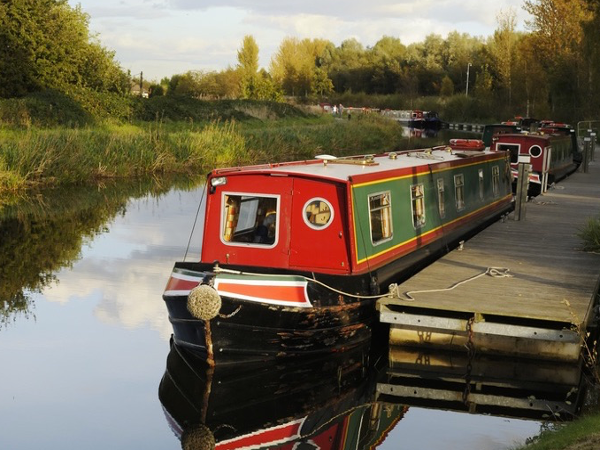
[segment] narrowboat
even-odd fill
[[[331,450],[348,450],[360,448],[369,448],[383,441],[387,435],[404,416],[407,408],[403,405],[389,404],[377,401],[376,384],[376,372],[363,352],[367,347],[314,359],[301,358],[286,364],[268,364],[249,370],[242,364],[222,370],[220,366],[212,367],[194,353],[172,344],[167,360],[166,369],[159,386],[158,394],[167,422],[184,449],[253,450],[272,448],[289,449],[307,447]]]
[[[504,122],[499,124],[489,124],[485,125],[483,130],[481,139],[484,143],[486,148],[491,148],[494,140],[497,138],[496,135],[507,133],[521,133],[521,126],[517,123],[508,123]]]
[[[512,195],[509,153],[457,146],[338,158],[324,154],[312,160],[212,170],[208,177],[200,261],[176,261],[163,295],[177,344],[195,349],[215,364],[260,361],[343,351],[370,340],[376,320],[376,299],[394,292],[394,286],[492,221],[509,212],[512,207]]]
[[[583,158],[583,154],[579,146],[576,132],[573,126],[565,123],[551,121],[541,121],[538,131],[545,134],[555,134],[568,136],[570,137],[574,163],[578,166],[581,164]]]
[[[494,136],[493,149],[497,151],[506,151],[510,153],[511,168],[515,181],[518,175],[518,163],[531,163],[531,171],[529,175],[529,185],[528,194],[534,196],[546,192],[550,185],[566,177],[577,169],[577,165],[574,160],[573,141],[571,135],[547,134],[540,132],[533,133],[503,134]]]

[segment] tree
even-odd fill
[[[588,76],[585,71],[587,64],[583,59],[582,45],[584,36],[584,27],[591,20],[592,16],[585,0],[525,0],[524,9],[531,14],[532,20],[525,22],[531,31],[537,56],[543,63],[548,76],[550,87],[550,99],[553,112],[559,113],[557,108],[561,108],[563,117],[578,115],[582,100],[583,92]]]
[[[323,85],[322,74],[316,76],[317,65],[322,66],[325,59],[329,58],[329,42],[324,40],[317,39],[315,40],[305,39],[301,41],[296,38],[286,38],[282,42],[277,52],[271,60],[270,71],[274,81],[281,86],[284,92],[289,95],[300,96],[306,97],[315,93],[315,88],[314,81],[319,80],[320,85],[319,89],[322,89]]]
[[[512,103],[512,77],[515,54],[514,49],[517,39],[515,31],[516,25],[516,12],[512,7],[507,10],[500,10],[497,16],[498,27],[494,33],[491,45],[496,72],[499,76],[501,83],[508,92],[508,106],[511,107]]]
[[[454,85],[452,81],[449,76],[446,75],[442,80],[440,92],[440,96],[444,97],[448,97],[453,95],[454,93]]]
[[[241,74],[241,89],[242,97],[247,98],[256,98],[255,92],[259,81],[258,77],[259,59],[259,51],[258,46],[254,38],[250,35],[246,35],[243,40],[242,47],[237,53],[238,63],[238,69]]]
[[[30,92],[52,88],[68,94],[77,88],[86,88],[101,91],[128,92],[128,79],[114,59],[114,53],[105,49],[88,32],[89,16],[82,11],[80,6],[71,9],[66,0],[9,0],[0,3],[0,84],[0,96],[7,97],[20,96]]]

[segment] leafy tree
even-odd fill
[[[238,65],[238,69],[241,75],[241,89],[242,97],[252,99],[256,98],[256,91],[258,87],[259,50],[256,41],[251,35],[246,35],[243,40],[242,47],[237,53]]]
[[[389,94],[395,93],[401,85],[402,80],[404,76],[403,65],[406,58],[406,48],[398,38],[383,36],[368,53],[369,63],[372,71],[370,91],[374,93]]]
[[[581,103],[581,88],[585,83],[587,76],[585,69],[587,65],[583,60],[583,55],[581,51],[584,35],[584,27],[592,17],[585,0],[525,0],[524,9],[531,14],[533,20],[527,21],[527,27],[531,30],[537,55],[543,61],[550,85],[550,100],[553,111],[564,116],[576,116]]]
[[[51,88],[67,93],[80,88],[86,88],[98,91],[127,92],[129,88],[128,78],[114,59],[114,53],[105,49],[88,32],[89,16],[82,11],[80,6],[71,9],[66,0],[9,0],[0,3],[0,90],[0,96],[7,97],[20,96],[30,92]]]
[[[450,78],[450,77],[446,75],[442,80],[440,92],[440,96],[444,97],[448,97],[453,95],[454,93],[454,84]]]
[[[307,97],[316,92],[313,82],[319,78],[314,76],[317,69],[317,65],[322,66],[325,60],[329,58],[330,54],[328,41],[317,39],[313,40],[305,39],[301,41],[296,38],[286,38],[281,44],[277,52],[271,60],[270,71],[274,81],[282,87],[283,91],[287,94]],[[324,86],[321,84],[320,89]]]
[[[491,43],[492,53],[496,70],[499,76],[501,85],[506,89],[508,96],[509,109],[512,103],[512,90],[513,68],[515,57],[515,53],[514,49],[516,44],[517,38],[515,30],[516,28],[516,12],[512,7],[507,10],[500,10],[497,16],[498,27],[495,32]]]

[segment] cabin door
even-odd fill
[[[291,223],[290,258],[290,266],[310,270],[328,269],[332,271],[346,273],[349,269],[347,246],[347,214],[344,188],[333,183],[327,183],[295,178],[293,187]]]

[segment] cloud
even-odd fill
[[[72,267],[58,272],[57,279],[61,281],[43,290],[43,294],[49,301],[63,304],[71,302],[91,301],[96,304],[94,314],[103,323],[114,324],[131,329],[147,326],[158,331],[162,338],[168,339],[172,332],[162,294],[175,261],[182,258],[188,239],[187,235],[197,209],[197,202],[200,197],[199,191],[186,192],[172,191],[158,201],[152,197],[131,201],[125,217],[119,217],[112,223],[107,225],[110,231],[97,237],[81,251],[82,257]],[[195,246],[190,249],[190,254],[200,254],[196,244],[200,242],[198,230],[194,237]],[[173,233],[175,229],[183,232]]]
[[[82,8],[91,15],[90,28],[97,32],[103,45],[116,51],[116,59],[134,74],[143,70],[148,79],[158,79],[191,70],[222,70],[237,63],[236,53],[245,35],[253,35],[259,46],[260,65],[267,68],[282,41],[287,37],[327,39],[338,45],[346,39],[355,38],[365,46],[371,46],[384,36],[399,37],[404,44],[423,41],[428,34],[435,33],[444,37],[452,31],[478,36],[490,36],[496,27],[496,16],[499,10],[511,7],[516,11],[520,29],[524,29],[523,22],[527,16],[521,6],[523,0],[498,0],[490,7],[482,7],[481,0],[373,0],[369,2],[354,0],[261,1],[247,0],[206,1],[188,0],[104,0],[101,4],[90,0],[81,0]]]

